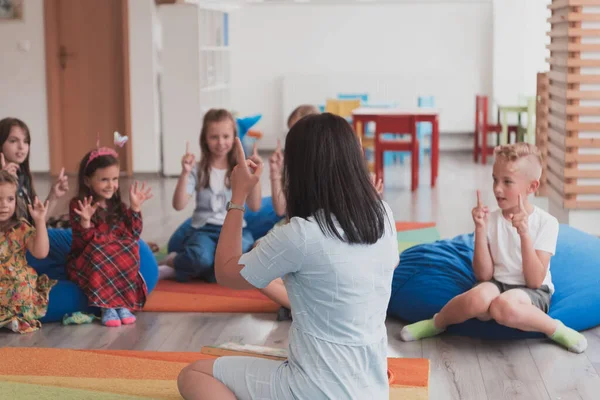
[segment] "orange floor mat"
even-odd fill
[[[172,352],[101,350],[81,350],[38,348],[8,348],[0,348],[0,390],[16,398],[54,398],[69,399],[86,398],[90,399],[143,398],[176,399],[180,398],[177,390],[176,379],[179,372],[187,364],[196,360],[215,358],[203,354],[191,352]],[[390,399],[423,400],[428,399],[429,374],[429,361],[425,359],[412,359],[390,358],[388,362],[391,377],[390,388]]]
[[[227,288],[220,285],[196,281],[187,283],[181,283],[166,280],[159,281],[155,289],[148,297],[144,311],[155,312],[188,312],[243,313],[269,313],[276,312],[280,307],[257,290],[246,290],[240,291]]]

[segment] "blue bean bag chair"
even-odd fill
[[[454,238],[416,246],[406,250],[401,255],[399,264],[394,273],[391,296],[388,308],[388,314],[412,323],[421,320],[431,318],[452,298],[472,288],[475,282],[472,266],[474,239],[473,234],[465,234]],[[591,328],[600,324],[600,239],[561,223],[558,238],[556,255],[551,258],[551,269],[555,292],[552,298],[549,313],[551,317],[561,320],[564,324],[579,331]],[[493,321],[482,322],[476,319],[471,319],[461,324],[450,326],[447,331],[452,334],[491,339],[517,339],[545,337],[540,333],[526,332],[502,326]]]
[[[251,232],[256,241],[266,235],[273,226],[283,218],[278,216],[277,216],[274,210],[271,197],[263,197],[260,210],[256,212],[248,210],[244,213],[244,218],[247,224],[247,227]],[[182,223],[173,234],[169,240],[168,245],[168,252],[181,252],[182,250],[186,230],[191,224],[191,217]]]
[[[65,268],[66,257],[71,247],[72,233],[71,229],[48,229],[50,248],[49,255],[40,261],[27,252],[27,260],[30,266],[34,268],[38,274],[47,274],[50,278],[58,280],[57,284],[51,289],[48,310],[45,317],[40,320],[43,322],[50,322],[61,321],[64,315],[73,313],[77,311],[88,312],[97,312],[95,308],[89,307],[87,298],[78,286],[73,282],[67,279]],[[154,288],[158,280],[158,266],[151,250],[145,242],[140,240],[139,244],[140,258],[140,271],[146,283],[149,294]]]

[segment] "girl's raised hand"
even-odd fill
[[[129,195],[130,199],[130,206],[133,211],[138,212],[141,210],[141,206],[144,202],[152,197],[151,188],[150,186],[146,187],[146,183],[142,183],[141,188],[136,180],[130,187]]]
[[[45,203],[43,203],[39,200],[36,195],[33,205],[31,204],[27,205],[29,212],[32,218],[36,222],[45,222],[49,202],[47,199]]]
[[[231,175],[232,201],[237,202],[244,202],[255,185],[259,182],[263,167],[263,162],[258,163],[258,164],[251,159],[246,160],[244,151],[240,140],[236,137],[235,146],[235,151],[237,163],[233,170]]]
[[[78,208],[74,209],[74,212],[80,216],[82,221],[86,221],[89,222],[96,211],[99,203],[93,204],[93,197],[85,197],[83,203],[80,199],[78,202]]]
[[[376,181],[376,177],[373,173],[370,178],[371,178],[371,182],[373,186],[378,194],[380,198],[383,198],[384,187],[383,182],[381,178],[380,179]]]
[[[277,145],[276,149],[269,159],[270,175],[271,179],[280,179],[282,175],[283,165],[283,159],[284,161],[283,153],[281,149],[281,144],[279,138],[277,141]]]
[[[194,154],[190,153],[190,145],[188,140],[186,143],[186,151],[183,157],[181,162],[182,164],[182,172],[186,174],[189,174],[192,170],[195,163],[195,158]]]
[[[52,193],[55,199],[57,199],[61,197],[67,193],[69,189],[68,182],[68,177],[64,174],[65,170],[64,167],[62,167],[58,177],[52,188]]]
[[[0,169],[5,170],[12,175],[16,177],[19,170],[20,169],[18,164],[11,162],[7,163],[5,157],[3,153],[0,153]]]

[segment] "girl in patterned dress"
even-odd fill
[[[47,275],[38,275],[35,270],[27,265],[26,256],[27,249],[35,257],[41,259],[45,258],[49,251],[49,241],[45,221],[48,205],[48,200],[44,205],[35,197],[34,205],[28,204],[24,207],[17,207],[18,198],[17,194],[18,180],[6,170],[1,170],[0,175],[0,325],[15,332],[24,333],[35,331],[42,327],[39,319],[46,315],[50,289],[58,282],[49,279]],[[34,228],[20,212],[26,207],[34,223]]]
[[[151,197],[151,189],[136,182],[131,185],[129,192],[130,205],[129,209],[122,201],[119,186],[119,162],[117,153],[111,148],[100,148],[85,155],[80,164],[78,178],[78,195],[71,200],[69,209],[73,236],[71,250],[68,255],[66,268],[67,276],[79,286],[87,296],[90,305],[101,308],[102,312],[102,324],[109,327],[117,327],[123,324],[134,324],[136,319],[131,310],[141,310],[145,303],[147,292],[146,284],[140,272],[140,261],[138,241],[142,230],[141,205]]]

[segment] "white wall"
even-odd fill
[[[550,0],[494,0],[466,3],[449,1],[445,2],[366,5],[280,5],[248,6],[231,13],[232,75],[234,108],[242,114],[264,113],[258,127],[268,136],[280,134],[284,117],[281,105],[281,76],[295,73],[316,74],[344,73],[355,74],[405,75],[408,79],[425,79],[429,76],[448,76],[448,87],[458,87],[455,98],[447,91],[450,101],[465,101],[464,108],[473,108],[467,101],[471,95],[460,90],[461,83],[469,79],[484,92],[502,100],[514,98],[516,92],[535,90],[535,72],[542,68],[545,51],[539,42],[545,41],[545,4]],[[26,121],[32,132],[31,166],[34,171],[49,171],[43,25],[43,0],[26,0],[24,4],[24,22],[0,22],[0,117],[14,115]],[[155,172],[160,170],[160,129],[156,83],[157,64],[152,46],[156,18],[154,0],[129,0],[132,133],[134,146],[133,165],[135,172]],[[19,51],[18,44],[22,41],[29,41],[30,51]]]
[[[493,21],[493,94],[495,103],[506,104],[514,104],[519,101],[519,96],[536,96],[536,73],[546,71],[550,68],[545,60],[549,55],[545,47],[549,40],[546,34],[550,28],[546,20],[550,15],[547,5],[551,3],[551,0],[494,0]]]
[[[399,93],[397,101],[404,107],[416,106],[417,96],[431,94],[447,104],[459,102],[469,110],[474,109],[474,92],[492,93],[492,2],[465,3],[448,1],[431,4],[408,3],[402,4],[336,5],[268,5],[248,6],[231,14],[232,72],[233,87],[232,98],[234,109],[242,114],[264,113],[259,126],[267,136],[262,144],[267,147],[274,146],[274,137],[281,133],[285,119],[281,105],[281,77],[286,75],[367,74],[386,76],[402,76],[410,93]],[[457,124],[442,124],[442,131],[472,130],[474,110]],[[393,99],[372,99],[389,101]]]
[[[23,2],[24,8],[24,17],[23,21],[0,22],[0,118],[11,116],[22,119],[30,127],[32,144],[30,158],[30,163],[32,171],[49,171],[49,165],[47,114],[45,66],[43,0],[29,0]],[[25,50],[20,49],[20,45],[24,46]]]
[[[129,0],[129,24],[131,107],[133,152],[133,172],[158,172],[160,168],[160,127],[159,96],[157,80],[158,66],[156,47],[158,38],[156,32],[158,21],[154,0]]]
[[[24,2],[24,21],[0,22],[0,117],[13,116],[24,120],[30,128],[32,139],[30,162],[32,171],[47,172],[49,168],[49,157],[46,88],[44,34],[43,0],[28,0]],[[133,154],[133,168],[135,172],[155,172],[159,170],[159,142],[158,99],[156,84],[156,62],[152,46],[154,9],[154,0],[129,0],[131,93],[132,135],[136,139]],[[29,51],[24,51],[19,48],[20,44],[29,44]]]

